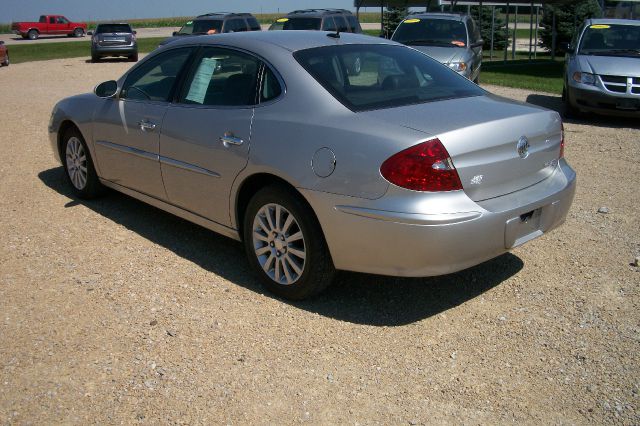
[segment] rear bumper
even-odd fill
[[[403,190],[391,185],[386,195],[377,200],[364,200],[331,194],[302,190],[316,213],[322,227],[336,268],[346,270],[397,276],[433,276],[455,272],[478,264],[498,256],[557,227],[564,222],[574,196],[576,184],[576,172],[562,159],[553,175],[541,182],[518,192],[477,203],[468,198],[462,190],[439,194],[420,193]]]
[[[640,117],[640,96],[618,95],[610,94],[595,86],[588,89],[576,87],[569,85],[567,88],[570,101],[574,107],[586,112],[593,112],[608,115],[612,115],[630,117]]]
[[[104,46],[94,45],[91,50],[93,56],[127,56],[132,55],[137,53],[138,51],[137,45],[127,46]]]

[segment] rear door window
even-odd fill
[[[248,17],[247,20],[248,25],[251,31],[260,31],[261,29],[261,27],[259,23],[256,18],[252,17]]]
[[[324,18],[322,24],[322,30],[325,31],[336,31],[337,28],[333,18],[329,16]]]
[[[347,15],[346,18],[348,22],[351,32],[356,33],[362,32],[361,31],[360,26],[358,21],[356,17],[352,15]]]
[[[244,19],[240,18],[233,18],[235,19],[230,19],[225,22],[224,28],[224,32],[242,32],[247,31],[247,27]]]
[[[185,104],[212,106],[241,106],[254,105],[256,101],[257,89],[257,77],[261,62],[256,58],[244,53],[229,49],[213,47],[206,47],[199,53],[189,73],[178,101]]]
[[[283,27],[284,30],[319,30],[321,27],[321,18],[288,18]]]

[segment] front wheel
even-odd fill
[[[130,62],[137,62],[138,60],[138,55],[136,52],[136,54],[129,56],[128,59]]]
[[[84,30],[81,28],[76,28],[73,33],[73,36],[76,37],[83,37],[84,35]]]
[[[331,284],[335,270],[319,224],[312,210],[301,199],[299,195],[281,186],[269,186],[258,191],[250,201],[244,219],[244,247],[250,263],[266,288],[277,295],[288,299],[299,300],[314,296]]]
[[[77,129],[72,128],[64,132],[61,153],[63,157],[63,164],[66,174],[68,180],[71,185],[73,191],[79,198],[88,199],[94,198],[98,196],[102,193],[104,188],[99,180],[88,149],[83,137]]]
[[[3,62],[3,66],[9,66],[10,64],[9,54],[7,52],[5,55],[5,60]]]
[[[569,98],[569,93],[565,86],[562,93],[562,97],[564,109],[563,114],[565,118],[579,118],[581,114],[578,108],[574,107]]]

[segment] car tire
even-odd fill
[[[2,64],[4,66],[9,66],[10,64],[10,60],[8,52],[7,54],[6,52],[5,59]]]
[[[73,36],[79,38],[84,36],[84,30],[81,28],[76,28],[73,33]]]
[[[99,55],[93,54],[91,56],[91,62],[95,63],[99,61],[100,59]]]
[[[69,128],[63,135],[61,150],[61,156],[65,174],[74,194],[78,197],[84,199],[89,199],[96,198],[104,192],[104,187],[100,182],[94,167],[92,159],[84,138],[76,128]]]
[[[27,32],[27,38],[31,40],[35,40],[38,39],[39,35],[39,31],[33,29]]]
[[[128,57],[128,58],[130,62],[137,62],[138,60],[138,55],[137,53],[135,54]]]
[[[280,185],[272,185],[259,190],[249,201],[244,218],[243,237],[245,250],[251,266],[267,289],[281,297],[294,300],[301,300],[318,294],[331,284],[335,271],[322,231],[314,213],[298,194]]]
[[[563,89],[562,95],[563,105],[563,116],[566,118],[579,118],[581,114],[580,110],[572,105],[571,101],[570,101],[568,92],[564,86]]]

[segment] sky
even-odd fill
[[[14,21],[36,21],[41,14],[61,14],[74,21],[90,21],[183,16],[193,16],[204,13],[222,11],[260,13],[283,13],[296,9],[320,7],[343,8],[353,10],[353,0],[29,0],[28,0],[0,0],[0,23],[8,23]]]

